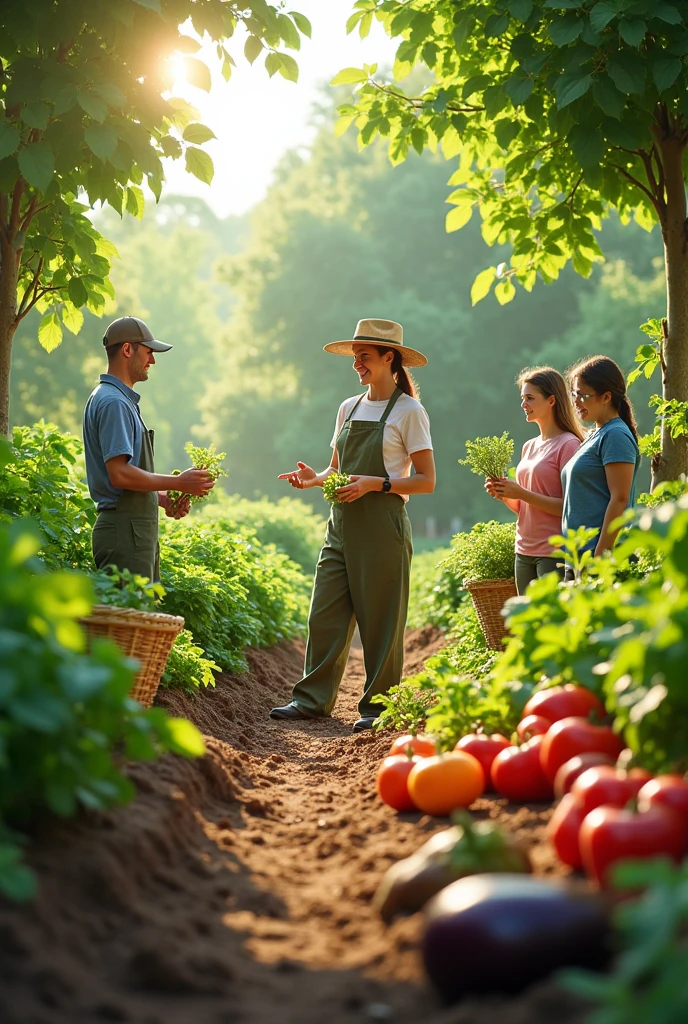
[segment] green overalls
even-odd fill
[[[293,701],[307,716],[326,716],[332,712],[347,660],[354,627],[358,623],[363,650],[367,681],[358,708],[360,716],[377,716],[382,710],[379,704],[371,704],[372,696],[385,693],[402,679],[403,637],[407,614],[412,546],[411,529],[402,497],[384,492],[370,492],[352,502],[333,506],[315,576],[309,619],[309,632],[303,678],[294,686]],[[386,421],[402,392],[396,389],[379,422],[351,421],[361,397],[340,429],[336,442],[340,472],[355,475],[387,476],[383,455],[383,434]]]
[[[101,569],[111,564],[121,570],[126,569],[155,581],[159,581],[158,504],[158,492],[137,492],[124,490],[118,499],[116,508],[103,510],[98,513],[92,536],[92,547],[96,568]],[[147,472],[154,473],[154,431],[146,428],[142,421],[142,442],[139,468]]]

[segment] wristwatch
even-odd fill
[[[383,480],[382,489],[382,493],[390,493],[392,485],[390,480],[388,477]]]

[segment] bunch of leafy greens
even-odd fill
[[[228,476],[220,464],[225,457],[225,453],[216,453],[214,444],[207,447],[194,446],[192,442],[186,442],[185,450],[189,456],[193,468],[206,470],[210,475],[212,480],[216,481],[220,476]],[[184,492],[173,489],[168,491],[168,497],[175,505],[182,497]],[[190,504],[194,505],[202,503],[208,496],[189,495]],[[174,470],[173,475],[179,475],[180,471]]]
[[[162,709],[145,710],[129,697],[135,663],[124,657],[118,648],[105,640],[94,641],[90,654],[85,654],[85,637],[76,619],[88,614],[94,601],[90,581],[79,572],[47,571],[36,557],[42,542],[37,530],[28,523],[0,524],[0,650],[2,665],[0,696],[0,890],[15,900],[32,897],[36,880],[21,864],[21,845],[16,833],[47,812],[69,818],[80,808],[99,809],[131,799],[135,787],[121,770],[122,759],[153,759],[168,750],[188,757],[204,753],[202,735],[185,719],[169,718]]]
[[[347,486],[350,482],[350,475],[337,472],[333,472],[327,477],[323,483],[322,488],[324,498],[332,504],[337,505],[341,504],[337,494],[337,489]]]
[[[467,583],[491,580],[513,578],[515,531],[515,523],[502,523],[492,520],[484,523],[477,523],[470,531],[457,534],[452,541],[450,555],[440,563],[445,570],[453,575],[463,588]]]
[[[459,464],[468,466],[472,472],[483,477],[499,478],[505,475],[513,456],[514,443],[506,430],[501,436],[479,437],[472,441],[466,441],[466,458],[458,460]]]

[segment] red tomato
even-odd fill
[[[632,773],[619,770],[609,765],[599,765],[589,768],[577,777],[571,787],[570,793],[576,798],[585,814],[604,804],[621,808],[637,796],[641,788],[646,784],[650,777],[649,773],[641,769],[634,769]]]
[[[411,770],[424,759],[418,756],[408,757],[404,753],[385,757],[378,769],[376,781],[378,794],[385,804],[400,812],[418,810],[409,794],[407,781]]]
[[[645,812],[649,807],[661,805],[668,807],[680,814],[688,822],[688,782],[679,775],[660,775],[644,784],[638,795],[638,809]]]
[[[662,806],[654,806],[641,813],[609,806],[601,806],[590,812],[584,819],[580,829],[579,840],[582,861],[588,875],[593,876],[602,887],[609,885],[611,880],[611,868],[617,863],[630,859],[645,859],[663,856],[671,858],[677,863],[681,862],[688,838],[688,823],[674,811]]]
[[[388,757],[399,754],[406,754],[410,747],[413,754],[423,757],[433,756],[437,753],[435,740],[431,737],[420,734],[416,735],[409,734],[405,734],[394,740],[390,748]]]
[[[559,768],[574,756],[587,752],[601,752],[607,754],[616,760],[624,746],[620,737],[607,726],[595,726],[582,717],[568,717],[554,723],[543,738],[540,754],[543,771],[548,779],[553,782]]]
[[[540,750],[544,737],[540,736],[534,737],[520,746],[510,746],[501,751],[493,761],[491,772],[492,783],[499,794],[517,802],[538,802],[550,800],[552,796],[552,787],[543,772],[540,762]]]
[[[470,734],[461,738],[455,746],[455,750],[462,750],[474,756],[482,766],[486,782],[490,785],[492,763],[499,752],[511,746],[511,741],[501,734],[486,735],[482,734]]]
[[[598,697],[587,688],[573,684],[547,688],[536,692],[526,704],[523,713],[523,717],[533,714],[546,718],[552,723],[572,716],[588,718],[592,711],[596,716],[603,717],[606,713],[604,706]]]
[[[531,714],[521,719],[516,729],[518,737],[522,742],[527,740],[536,735],[544,735],[552,724],[550,720],[540,715]]]
[[[547,826],[547,835],[553,846],[560,860],[571,868],[578,869],[582,867],[582,863],[579,845],[579,834],[585,813],[576,799],[571,793],[567,793],[561,800]]]
[[[606,754],[598,752],[589,752],[575,756],[561,766],[557,771],[554,782],[555,796],[560,799],[569,792],[575,779],[589,768],[599,765],[605,765],[614,766],[614,759]]]

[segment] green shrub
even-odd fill
[[[471,599],[465,595],[456,611],[449,620],[448,646],[444,649],[443,653],[456,672],[482,681],[490,674],[495,662],[496,652],[487,646],[481,625]]]
[[[21,867],[19,842],[12,832],[47,811],[68,818],[80,807],[100,809],[130,799],[135,790],[121,770],[122,759],[153,759],[168,750],[193,757],[203,752],[203,740],[197,730],[185,720],[169,718],[161,709],[145,710],[127,695],[132,684],[134,663],[124,657],[116,646],[106,641],[94,641],[91,654],[84,654],[85,638],[77,619],[88,614],[94,598],[91,583],[83,574],[61,571],[47,572],[36,556],[42,542],[34,526],[25,523],[0,524],[0,798],[0,890],[14,898],[30,898],[34,887],[32,876]]]
[[[92,568],[91,534],[97,511],[84,483],[83,448],[79,439],[41,421],[33,426],[14,427],[11,446],[4,445],[0,457],[0,521],[8,521],[30,517],[37,523],[41,534],[40,556],[50,567]]]
[[[252,534],[236,532],[233,524],[218,518],[211,520],[199,517],[172,524],[163,524],[161,534],[161,575],[165,593],[161,606],[162,611],[182,616],[195,641],[212,661],[228,671],[243,671],[247,666],[242,652],[246,646],[267,646],[303,632],[307,616],[310,584],[297,566],[271,546],[262,546]]]
[[[450,554],[450,548],[437,548],[413,556],[411,567],[409,607],[407,626],[414,629],[430,625],[446,627],[459,599],[459,592],[454,575],[447,572],[440,563]]]
[[[309,575],[314,572],[320,549],[324,541],[326,519],[312,511],[310,506],[297,498],[284,497],[274,503],[267,499],[249,500],[235,495],[227,497],[220,492],[215,500],[202,511],[200,518],[204,520],[222,519],[236,530],[245,527],[256,536],[262,545],[274,545],[277,550],[285,554]]]
[[[161,680],[161,685],[170,688],[179,688],[188,693],[195,693],[202,687],[215,686],[214,671],[220,671],[220,666],[204,656],[203,649],[194,643],[193,635],[189,630],[183,629],[176,638],[168,658]]]
[[[500,523],[493,520],[485,523],[477,523],[470,531],[457,534],[452,540],[451,553],[442,563],[443,568],[454,576],[461,587],[468,583],[496,579],[508,579],[513,577],[514,567],[515,523]]]

